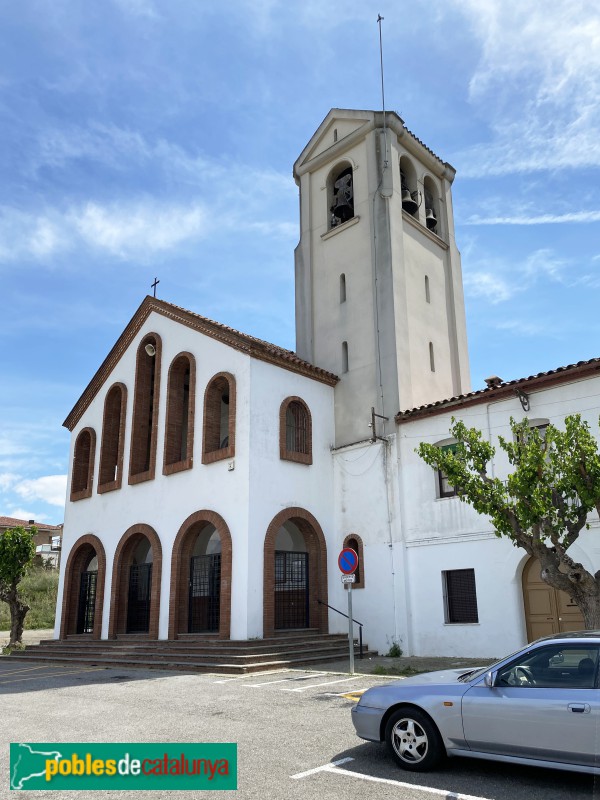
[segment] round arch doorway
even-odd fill
[[[311,513],[297,506],[283,510],[273,518],[267,530],[264,546],[263,615],[263,637],[268,637],[279,631],[315,628],[322,633],[328,633],[327,550],[324,534],[318,522]]]
[[[544,636],[576,630],[581,630],[585,628],[583,617],[578,607],[567,593],[557,590],[543,581],[540,574],[541,568],[539,561],[533,557],[526,563],[522,577],[522,582],[528,642],[530,642]]]

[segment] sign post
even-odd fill
[[[343,548],[338,558],[338,563],[342,576],[342,583],[348,585],[348,628],[349,648],[350,674],[354,676],[354,642],[353,629],[352,606],[352,585],[356,579],[355,572],[358,566],[358,555],[354,549],[350,548]]]

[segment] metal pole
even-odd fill
[[[354,676],[354,653],[353,632],[352,609],[352,583],[348,583],[348,626],[349,648],[350,670],[350,674]]]

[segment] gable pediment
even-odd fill
[[[333,157],[358,139],[363,138],[375,125],[375,112],[338,109],[332,109],[327,115],[305,147],[294,165],[294,174],[296,178],[303,173],[310,170],[312,163],[316,163],[321,155],[327,152]]]

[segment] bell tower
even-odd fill
[[[300,240],[295,252],[296,310],[296,345],[298,356],[341,376],[335,391],[337,447],[370,437],[371,408],[389,421],[378,420],[378,435],[393,433],[396,412],[471,391],[460,256],[455,243],[451,191],[455,170],[440,159],[408,130],[396,113],[332,109],[294,164],[294,176],[300,192]]]

